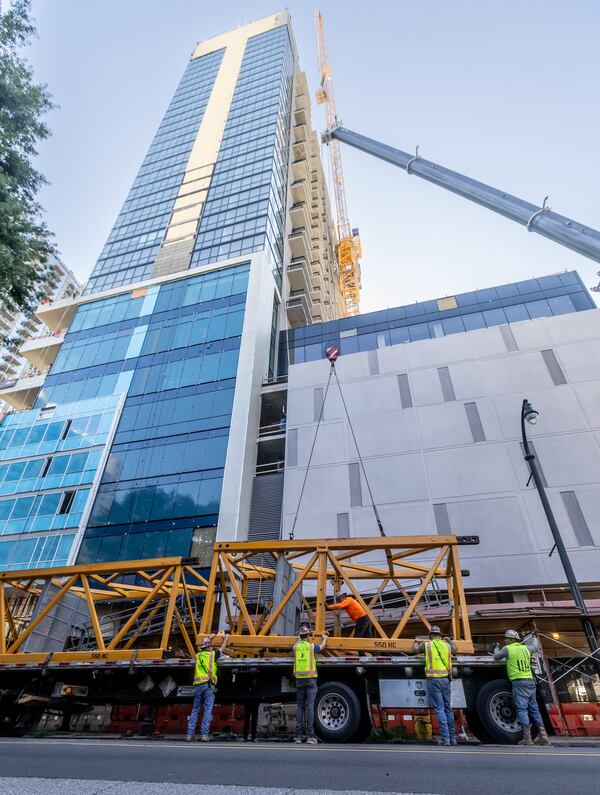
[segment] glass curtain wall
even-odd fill
[[[40,407],[63,402],[76,395],[80,399],[123,393],[127,395],[79,555],[79,562],[90,562],[189,554],[195,530],[217,525],[250,265],[242,264],[84,304],[79,308],[38,400]]]
[[[66,564],[76,532],[80,526],[93,482],[104,452],[119,404],[119,396],[110,396],[47,409],[37,409],[8,415],[0,425],[0,569],[4,570]]]
[[[224,53],[223,49],[190,61],[162,121],[85,289],[86,295],[118,286],[141,281],[149,277],[169,220],[185,171]]]
[[[267,249],[275,277],[281,285],[290,127],[294,64],[287,25],[248,39],[208,196],[199,228],[191,263],[192,267]]]
[[[548,316],[552,316],[594,308],[594,303],[577,273],[572,271],[475,291],[445,298],[421,302],[399,307],[281,332],[285,336],[280,343],[279,374],[285,373],[287,348],[292,364],[321,359],[328,344],[336,344],[343,354],[372,350],[390,345],[405,343]]]

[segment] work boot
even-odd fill
[[[533,745],[530,727],[523,729],[523,738],[516,744],[524,746],[529,746]]]
[[[302,744],[302,737],[300,736],[296,736],[294,740],[294,743],[297,744]]]
[[[437,744],[443,746],[448,746],[448,748],[451,744],[450,740],[448,739],[441,739],[437,741]]]
[[[193,742],[195,739],[195,735],[187,735],[186,738],[186,742]]]
[[[200,742],[209,742],[209,736],[207,735],[202,735],[200,738]]]
[[[457,740],[454,736],[450,741],[451,746],[456,746],[458,745]]]
[[[549,739],[546,730],[544,726],[538,726],[538,734],[534,742],[535,744],[542,745],[549,745]]]
[[[315,736],[311,736],[307,738],[307,744],[318,744],[318,740]]]

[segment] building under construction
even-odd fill
[[[39,593],[12,583],[10,572],[57,567],[68,580],[70,567],[105,566],[126,562],[162,559],[190,559],[201,573],[193,597],[205,597],[215,542],[280,544],[318,538],[341,543],[376,538],[365,564],[381,574],[387,537],[479,537],[462,551],[466,604],[475,651],[485,654],[507,627],[540,633],[547,669],[561,669],[560,701],[599,701],[600,684],[581,629],[582,610],[574,604],[522,446],[520,422],[525,397],[540,414],[529,434],[544,486],[586,601],[587,618],[595,622],[600,611],[600,414],[599,311],[574,270],[359,315],[361,252],[357,229],[349,221],[339,142],[357,143],[350,133],[338,130],[330,64],[321,17],[317,17],[320,76],[317,99],[326,109],[337,220],[332,212],[307,81],[301,69],[288,12],[280,12],[201,43],[195,49],[82,296],[44,304],[37,312],[49,335],[28,343],[24,355],[48,374],[23,376],[0,392],[14,410],[0,424],[0,561],[15,627],[3,613],[3,652],[18,651],[19,619],[25,627]],[[555,214],[388,147],[370,148],[359,147],[471,199],[591,257],[599,235]],[[422,586],[428,621],[448,615],[449,595],[418,568],[402,594],[390,578],[353,578],[388,641],[388,630]],[[226,558],[213,576],[229,581],[238,607],[250,604],[269,630],[278,621],[275,576],[246,577],[247,593],[237,592],[236,561]],[[319,573],[308,584],[296,616],[312,614],[319,599]],[[132,650],[130,614],[116,630],[114,650]],[[71,585],[92,604],[95,586],[80,567]],[[102,647],[101,615],[91,611],[86,628]],[[255,625],[241,610],[228,624]],[[275,571],[247,550],[244,560]],[[189,651],[201,631],[188,629]],[[167,625],[178,622],[174,601]]]

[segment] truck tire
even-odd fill
[[[512,697],[512,689],[509,681],[504,679],[497,679],[483,685],[477,696],[475,721],[468,723],[478,738],[484,742],[494,742],[504,744],[516,744],[522,737],[522,731],[517,719],[516,711]],[[478,723],[482,726],[483,733],[475,731]]]
[[[335,682],[328,682],[318,688],[315,704],[315,714],[314,721],[315,731],[318,737],[327,742],[347,742],[353,739],[358,733],[362,724],[363,711],[360,701],[352,689],[343,683]]]

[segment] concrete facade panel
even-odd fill
[[[437,368],[427,368],[429,369],[414,370],[410,373],[409,377],[414,404],[416,406],[421,406],[435,404],[444,402],[444,398],[441,384]]]
[[[367,457],[378,455],[382,456],[397,453],[401,453],[419,450],[420,446],[418,432],[414,417],[414,409],[406,409],[373,416],[360,416],[353,420],[353,426],[361,455]],[[346,426],[346,449],[356,456],[356,450],[354,442],[349,426]]]
[[[513,491],[516,485],[514,471],[505,445],[479,445],[424,453],[432,499],[438,499]]]

